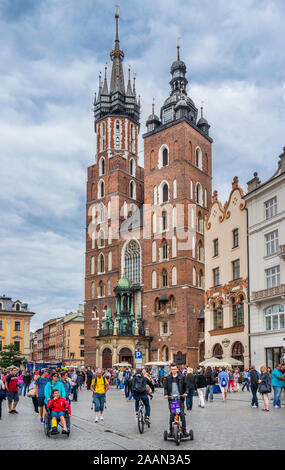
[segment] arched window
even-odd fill
[[[125,274],[128,280],[134,283],[140,283],[140,268],[141,264],[140,251],[140,247],[137,241],[131,239],[127,245],[125,249],[124,258],[125,270]]]
[[[214,330],[223,328],[223,306],[221,301],[218,308],[214,308],[213,312]]]
[[[162,200],[163,202],[167,202],[169,198],[168,184],[166,182],[163,186],[162,191]]]
[[[99,266],[99,271],[100,273],[104,273],[105,271],[105,262],[104,255],[102,253],[99,255],[98,268]]]
[[[99,176],[101,176],[105,174],[105,158],[103,157],[101,157],[99,163]]]
[[[104,222],[105,214],[104,208],[104,204],[102,202],[99,207],[99,223],[100,223]]]
[[[20,311],[20,305],[18,302],[16,305],[16,311]]]
[[[201,239],[198,244],[198,259],[199,261],[203,261],[203,249]]]
[[[164,260],[168,258],[168,245],[166,241],[167,240],[163,240],[162,245],[162,259],[164,259]]]
[[[104,186],[104,182],[103,180],[99,182],[98,189],[98,198],[103,198],[105,194]]]
[[[164,211],[162,213],[162,231],[166,231],[168,227],[168,220],[167,213],[168,212]]]
[[[238,360],[243,362],[244,360],[243,353],[244,355],[244,350],[243,346],[241,342],[236,342],[233,344],[232,351],[232,357]]]
[[[115,128],[115,132],[118,133],[120,132],[120,121],[118,120],[116,120]]]
[[[200,211],[198,212],[197,223],[197,230],[199,233],[203,234],[203,219]]]
[[[135,176],[135,162],[133,158],[130,160],[130,172],[131,176]]]
[[[130,198],[131,198],[135,199],[136,197],[136,187],[134,181],[131,181],[130,184]]]
[[[116,149],[120,149],[120,137],[118,136],[116,136],[115,141],[115,147]]]
[[[239,302],[237,304],[234,298],[231,299],[232,307],[233,326],[239,326],[244,325],[244,309],[243,296],[240,296]]]
[[[162,158],[162,165],[163,167],[168,165],[168,152],[167,148],[165,148],[163,149]]]
[[[196,148],[195,157],[195,162],[196,166],[200,169],[202,169],[202,152],[200,148],[198,147]]]
[[[102,228],[99,232],[98,242],[98,246],[100,247],[104,247],[105,239],[104,231]]]
[[[164,346],[162,350],[162,358],[164,362],[168,362],[169,360],[169,351],[168,347]]]
[[[223,354],[223,350],[221,344],[218,343],[214,345],[213,350],[213,357],[215,357],[219,359],[222,359]]]
[[[99,284],[99,297],[104,297],[104,285],[102,281],[100,281]]]
[[[165,322],[163,324],[163,334],[167,334],[168,332],[168,324],[169,323]]]
[[[94,298],[95,296],[95,284],[96,283],[92,282],[91,287],[91,298]]]
[[[200,183],[197,183],[196,188],[196,200],[197,204],[202,205],[203,205],[202,196],[202,188]]]
[[[167,287],[168,285],[168,280],[167,271],[164,269],[162,272],[162,287]]]

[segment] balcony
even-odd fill
[[[281,259],[285,259],[285,245],[279,245],[278,255]]]
[[[259,290],[261,291],[252,292],[252,296],[251,301],[254,302],[259,302],[268,299],[281,296],[281,295],[285,295],[285,284],[281,284],[281,285],[267,289]]]

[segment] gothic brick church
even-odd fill
[[[144,167],[139,167],[138,152],[138,137],[140,129],[140,101],[137,96],[134,79],[131,83],[130,68],[126,85],[123,67],[124,53],[120,48],[118,27],[120,15],[116,13],[116,28],[114,48],[110,55],[112,63],[111,79],[108,84],[106,67],[104,79],[99,78],[99,91],[94,100],[95,131],[97,138],[96,162],[88,168],[86,220],[85,333],[85,365],[110,367],[119,362],[126,361],[134,365],[134,352],[138,349],[143,351],[143,363],[150,361],[175,361],[181,364],[196,366],[203,354],[199,324],[204,303],[204,247],[203,222],[211,201],[212,161],[211,148],[212,140],[209,136],[209,125],[202,112],[198,120],[198,110],[193,101],[187,94],[186,64],[180,59],[180,49],[177,45],[177,58],[171,65],[170,93],[160,110],[160,119],[154,112],[154,106],[146,124],[144,136]]]

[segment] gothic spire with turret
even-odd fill
[[[100,79],[99,90],[94,105],[95,131],[97,122],[108,115],[114,115],[127,116],[139,125],[140,113],[140,104],[137,102],[134,84],[133,90],[131,84],[130,67],[128,71],[128,78],[127,91],[125,88],[125,83],[123,66],[124,52],[120,49],[119,30],[119,14],[117,10],[115,16],[116,26],[114,48],[110,53],[110,57],[112,62],[112,66],[110,83],[110,87],[108,89],[107,66],[105,69],[104,86],[102,86],[101,77]]]

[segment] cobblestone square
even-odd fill
[[[134,401],[127,401],[121,391],[112,386],[107,395],[107,408],[105,409],[103,422],[95,423],[95,415],[91,407],[91,392],[86,390],[79,392],[78,403],[72,403],[71,431],[70,438],[60,434],[49,438],[45,436],[39,417],[35,417],[31,398],[21,397],[17,408],[19,415],[9,415],[5,400],[2,407],[2,419],[0,423],[0,450],[47,450],[51,449],[60,450],[158,450],[163,449],[172,451],[178,449],[173,441],[163,441],[163,430],[168,428],[169,415],[167,401],[163,399],[162,389],[157,389],[151,402],[151,427],[146,429],[143,435],[139,435],[134,409]],[[285,450],[284,429],[285,409],[274,409],[270,401],[270,413],[261,412],[263,401],[259,400],[259,409],[251,409],[251,392],[228,393],[227,403],[223,403],[220,394],[215,394],[213,403],[207,402],[204,409],[198,408],[198,398],[194,397],[193,408],[191,412],[187,411],[187,429],[193,428],[194,432],[194,440],[181,442],[179,450],[221,450],[225,449],[236,450],[281,450]],[[284,405],[284,395],[282,401]]]

